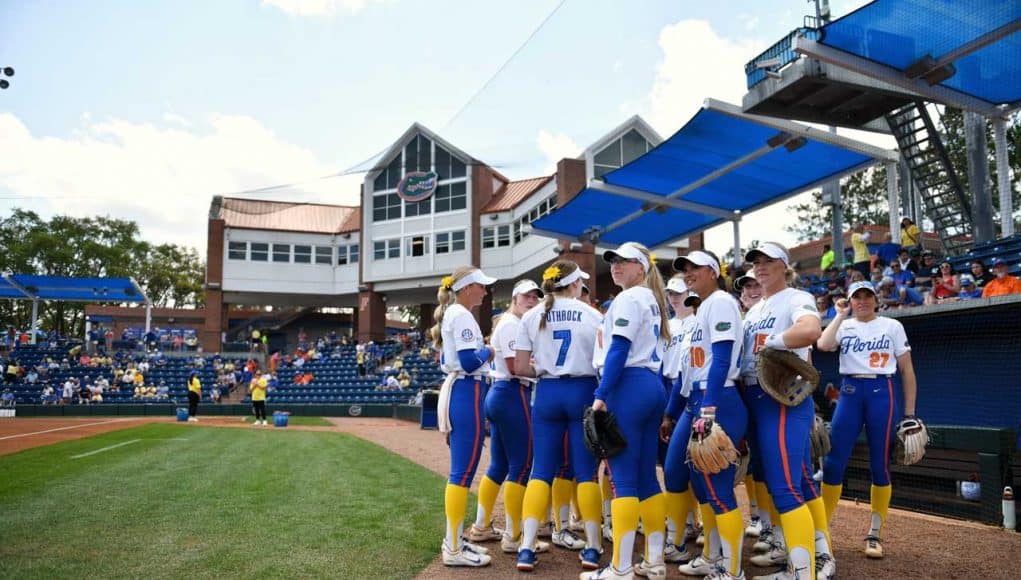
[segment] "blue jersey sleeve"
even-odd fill
[[[631,341],[623,336],[614,334],[606,355],[601,380],[599,385],[595,392],[595,398],[605,401],[611,390],[616,387],[625,366],[631,346]]]
[[[490,356],[491,352],[488,347],[484,346],[478,350],[466,349],[458,351],[458,358],[461,366],[465,373],[471,373],[478,369],[487,362]]]
[[[679,376],[670,387],[667,407],[664,414],[676,422],[679,418],[686,404],[687,398],[681,395],[682,378]]]
[[[720,341],[712,343],[712,360],[708,376],[705,396],[702,403],[702,407],[710,407],[715,406],[715,402],[719,397],[720,392],[723,388],[727,378],[734,346],[734,341]]]

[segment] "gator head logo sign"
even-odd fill
[[[438,174],[434,172],[424,172],[417,171],[410,172],[398,183],[397,190],[397,195],[406,201],[413,202],[421,201],[430,197],[435,191],[438,185]]]

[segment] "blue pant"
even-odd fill
[[[690,397],[686,402],[684,410],[679,418],[668,444],[666,455],[663,462],[664,484],[666,491],[673,493],[682,493],[688,490],[691,478],[691,468],[686,462],[686,452],[691,430],[691,425],[695,412],[691,410],[692,400]]]
[[[732,466],[716,474],[707,474],[691,467],[691,484],[695,494],[700,503],[709,503],[716,514],[722,514],[737,508],[737,504],[734,489],[736,466]],[[724,387],[716,404],[716,421],[725,431],[735,445],[744,437],[748,422],[748,411],[736,387]],[[688,437],[690,437],[690,424],[699,418],[704,391],[693,391],[682,419],[689,422]]]
[[[564,450],[565,434],[567,439],[567,452],[570,456],[572,467],[579,483],[595,481],[597,462],[585,446],[582,425],[584,410],[592,404],[597,383],[594,377],[541,379],[536,388],[534,405],[532,411],[532,436],[534,448],[534,458],[530,479],[537,479],[550,484],[554,477],[564,475]]]
[[[480,460],[484,441],[483,408],[483,386],[480,379],[473,377],[465,377],[455,381],[452,386],[448,410],[451,426],[449,444],[451,456],[451,467],[449,483],[465,487],[470,487]]]
[[[872,483],[877,486],[890,485],[889,462],[890,449],[895,435],[894,428],[900,416],[891,377],[881,376],[874,379],[861,379],[845,376],[842,383],[840,395],[831,425],[831,451],[824,461],[824,483],[831,485],[840,485],[859,433],[864,425],[868,442]]]
[[[662,492],[656,473],[659,437],[658,432],[666,405],[666,398],[661,378],[657,373],[643,368],[627,367],[622,370],[619,384],[612,390],[605,401],[609,410],[615,414],[617,422],[628,444],[622,452],[608,461],[614,498],[636,497],[641,501]]]
[[[485,414],[490,423],[491,459],[486,476],[496,483],[503,483],[506,477],[512,482],[525,486],[532,465],[531,412],[530,405],[532,388],[517,380],[510,381],[496,381],[488,391],[485,401]]]
[[[745,388],[745,397],[755,430],[755,441],[767,487],[778,512],[785,513],[802,506],[807,500],[803,491],[806,453],[808,449],[808,439],[814,420],[814,406],[811,396],[796,406],[787,406],[778,402],[756,385]]]

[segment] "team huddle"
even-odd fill
[[[497,323],[487,343],[470,309],[480,306],[493,279],[475,267],[462,267],[441,282],[432,336],[447,377],[440,391],[438,417],[451,451],[451,469],[445,493],[446,530],[441,553],[447,566],[486,566],[493,557],[483,543],[499,540],[502,552],[516,555],[518,571],[531,572],[552,545],[579,553],[582,580],[666,577],[666,564],[677,564],[682,575],[721,579],[743,579],[742,552],[744,537],[755,539],[753,565],[778,569],[760,579],[835,578],[836,570],[828,524],[840,498],[843,475],[862,427],[866,428],[872,477],[870,530],[865,541],[865,556],[882,558],[882,529],[891,499],[890,452],[907,465],[924,455],[925,427],[915,416],[916,385],[908,341],[899,321],[877,316],[877,294],[869,282],[855,283],[824,332],[811,294],[794,288],[787,250],[777,243],[765,242],[744,256],[753,269],[735,282],[740,302],[722,288],[722,265],[710,251],[693,251],[672,261],[677,274],[664,284],[654,256],[642,245],[629,242],[604,253],[614,284],[621,288],[604,315],[581,299],[587,274],[571,261],[559,260],[544,271],[541,286],[527,279],[513,287],[511,305]],[[839,402],[828,428],[816,415],[811,394],[820,378],[811,364],[811,348],[839,352],[841,382]],[[480,481],[475,524],[463,531],[469,490],[482,454],[487,420],[491,442],[489,468]],[[733,488],[743,482],[751,505],[751,521],[746,525]],[[493,527],[492,512],[501,488],[507,517],[503,530]],[[636,563],[633,558],[637,533],[644,533],[644,552]],[[892,376],[900,372],[904,408],[896,397]],[[812,476],[819,461],[823,466],[821,487]],[[552,528],[549,543],[538,539],[548,522]],[[613,543],[605,562],[603,540]],[[662,488],[656,466],[662,465]]]

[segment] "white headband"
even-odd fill
[[[614,256],[632,260],[636,260],[642,264],[644,273],[648,273],[650,266],[649,261],[643,252],[630,242],[626,242],[617,248],[618,249],[605,251],[602,258],[609,263]]]
[[[452,286],[452,290],[456,292],[471,284],[476,283],[487,286],[494,284],[498,280],[484,274],[480,269],[476,269],[469,274],[456,281]]]
[[[683,271],[685,262],[700,266],[710,267],[716,274],[718,278],[721,274],[720,265],[712,256],[704,252],[696,250],[689,253],[686,256],[682,256],[675,259],[673,265],[674,269],[680,272]]]
[[[577,268],[575,271],[565,276],[553,285],[557,288],[561,288],[569,286],[572,283],[580,278],[585,280],[589,279],[589,275],[580,268]]]

